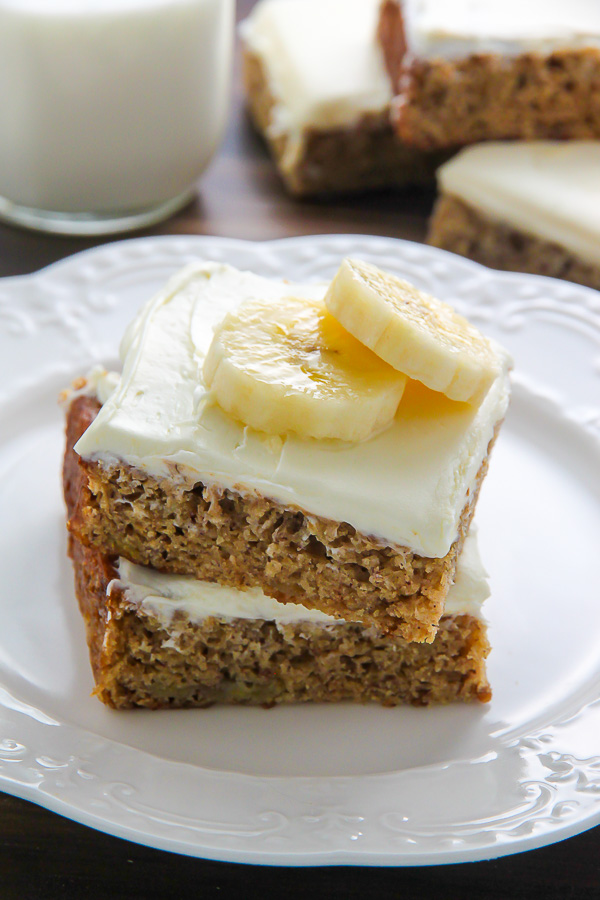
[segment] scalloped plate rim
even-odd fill
[[[7,792],[22,797],[98,830],[157,848],[218,860],[273,865],[429,865],[490,859],[543,846],[584,831],[600,822],[600,805],[578,820],[564,823],[548,831],[489,846],[446,849],[411,854],[352,849],[299,850],[292,852],[279,852],[263,850],[226,850],[149,833],[118,822],[111,822],[77,807],[58,797],[45,794],[38,786],[13,783],[2,774],[0,756],[0,782]],[[132,238],[90,248],[57,261],[33,273],[0,279],[0,288],[44,281],[47,277],[76,271],[88,262],[109,255],[116,247],[125,250],[154,245],[169,248],[177,255],[177,248],[219,244],[223,249],[256,248],[272,247],[276,249],[301,245],[326,247],[336,242],[360,243],[410,247],[421,253],[443,259],[446,264],[464,272],[483,273],[492,280],[552,285],[551,293],[572,292],[594,298],[598,295],[591,289],[541,276],[491,271],[471,261],[443,251],[401,239],[355,234],[307,235],[262,241],[254,241],[198,235],[178,235]],[[322,781],[343,780],[352,776],[322,776]],[[251,779],[258,777],[238,774],[236,778]],[[8,711],[0,702],[0,714]],[[310,781],[319,780],[308,776]]]

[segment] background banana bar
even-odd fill
[[[439,156],[410,148],[398,138],[390,120],[392,88],[376,36],[379,0],[265,0],[257,4],[241,29],[245,87],[250,115],[269,147],[284,185],[292,195],[305,196],[363,191],[369,189],[432,182]]]
[[[493,268],[558,277],[600,289],[600,265],[597,260],[600,243],[600,143],[596,141],[533,141],[529,142],[492,142],[465,149],[439,170],[438,179],[440,193],[429,226],[428,243],[446,250],[461,254]]]

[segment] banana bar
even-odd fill
[[[393,93],[376,37],[378,0],[260,0],[241,27],[244,80],[249,111],[256,127],[266,140],[286,188],[293,195],[304,196],[358,191],[432,181],[435,165],[428,155],[406,147],[396,137],[388,115]]]
[[[271,706],[278,703],[317,701],[378,702],[386,706],[408,703],[419,706],[454,701],[489,701],[491,694],[484,666],[489,647],[481,606],[489,592],[477,550],[475,535],[469,533],[434,643],[410,643],[368,627],[343,621],[296,603],[281,604],[255,587],[243,591],[181,575],[171,575],[136,565],[123,558],[108,557],[70,537],[70,553],[74,565],[77,597],[85,622],[97,697],[112,708],[205,707],[217,702]],[[84,474],[70,445],[94,417],[98,404],[87,395],[74,399],[68,417],[68,445],[65,457],[64,483],[67,505],[72,511],[84,486]]]
[[[464,150],[438,171],[439,196],[430,222],[428,240],[430,244],[471,258],[490,267],[557,277],[600,289],[600,265],[598,261],[598,248],[600,244],[600,141],[543,142],[522,143],[492,142]]]
[[[203,369],[215,328],[248,299],[259,297],[280,306],[290,297],[323,300],[327,284],[294,285],[273,281],[218,263],[197,263],[180,272],[140,313],[121,342],[122,376],[95,375],[88,384],[95,416],[75,446],[86,479],[70,521],[70,532],[88,548],[167,573],[185,575],[239,589],[258,588],[283,603],[295,603],[411,641],[433,641],[487,467],[490,450],[509,403],[508,356],[497,347],[498,373],[479,405],[457,402],[410,379],[391,423],[365,440],[319,439],[292,432],[280,435],[261,432],[228,414],[214,399],[203,380]],[[256,349],[249,340],[248,372],[253,369]],[[310,365],[313,349],[304,349],[303,364]]]
[[[600,4],[586,0],[510,0],[383,0],[378,31],[395,94],[392,115],[402,142],[423,150],[450,150],[478,141],[512,139],[588,139],[600,137]]]

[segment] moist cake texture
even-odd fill
[[[86,621],[92,665],[97,684],[95,694],[105,703],[116,708],[204,707],[218,702],[266,705],[294,702],[335,702],[345,700],[380,703],[390,707],[404,702],[415,705],[491,699],[485,671],[485,658],[489,650],[484,623],[470,615],[444,616],[434,643],[410,643],[352,623],[326,625],[307,622],[280,624],[268,619],[231,619],[212,616],[198,623],[177,616],[169,629],[160,618],[130,602],[115,572],[100,554],[73,541],[71,548],[76,574],[77,594]]]
[[[299,602],[340,618],[372,625],[411,640],[433,640],[454,571],[455,563],[470,522],[494,437],[508,404],[507,357],[498,352],[502,371],[479,408],[456,403],[416,385],[402,403],[404,411],[384,433],[358,445],[262,435],[232,420],[207,400],[199,375],[212,324],[245,294],[272,292],[273,299],[301,287],[273,283],[223,266],[203,264],[186,269],[143,311],[123,341],[124,369],[119,383],[77,445],[88,480],[69,526],[78,539],[108,555],[115,555],[168,572],[193,575],[237,587],[257,587],[285,602]],[[303,289],[319,293],[323,285]]]
[[[597,262],[600,243],[600,218],[597,213],[600,200],[600,142],[572,142],[492,143],[466,149],[439,169],[438,178],[440,195],[430,223],[428,243],[461,254],[491,267],[559,277],[600,289],[600,267]]]
[[[257,129],[265,137],[287,189],[294,195],[303,196],[355,191],[432,180],[436,160],[406,147],[396,137],[389,114],[392,91],[376,36],[378,0],[289,0],[285,3],[261,0],[241,27],[244,80],[249,110]]]
[[[216,702],[270,705],[286,702],[354,700],[360,702],[374,701],[389,706],[405,703],[424,705],[454,701],[488,701],[491,695],[484,668],[489,646],[480,608],[488,589],[471,535],[434,644],[410,643],[355,623],[340,622],[294,603],[280,604],[258,591],[242,592],[183,576],[169,576],[110,557],[83,545],[71,535],[69,549],[74,564],[77,598],[85,621],[97,696],[107,705],[120,708],[204,707]],[[94,409],[89,397],[78,397],[72,402],[67,421],[67,445],[64,468],[64,487],[68,510],[72,514],[86,477],[71,446],[93,417]]]
[[[523,4],[520,0],[492,3],[479,0],[383,0],[378,31],[395,92],[394,115],[401,140],[425,150],[457,147],[484,140],[515,139],[587,139],[600,137],[600,7],[585,0],[537,0]]]

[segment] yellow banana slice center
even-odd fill
[[[204,380],[219,405],[228,413],[256,429],[275,434],[295,433],[305,437],[362,441],[381,431],[394,417],[407,380],[349,333],[327,310],[323,301],[290,296],[275,304],[258,299],[247,300],[233,313],[228,314],[216,329],[203,369]]]

